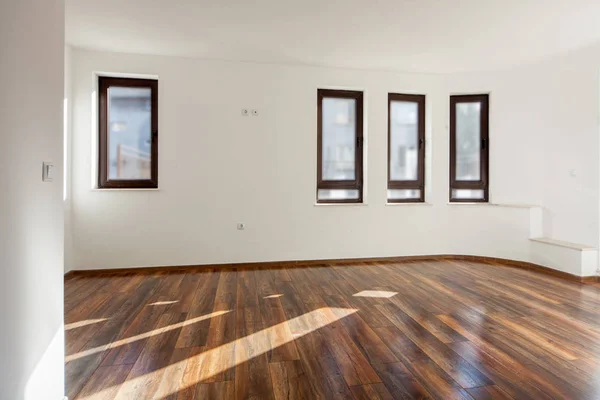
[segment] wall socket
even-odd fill
[[[258,116],[259,114],[257,109],[252,109],[251,112],[252,116]]]
[[[246,224],[244,223],[238,223],[237,226],[237,230],[245,230]]]

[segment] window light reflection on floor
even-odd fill
[[[360,297],[381,298],[390,298],[399,293],[397,292],[386,291],[378,290],[365,290],[352,295],[355,297]]]
[[[154,398],[164,398],[244,363],[271,350],[284,345],[299,337],[306,335],[357,312],[359,309],[352,309],[324,307],[283,322],[231,342],[205,351],[201,353],[144,375],[134,377],[124,382],[118,390],[116,398],[120,399],[135,398],[139,395],[139,391],[158,383]],[[114,394],[115,388],[111,386],[81,399],[86,400],[101,398],[105,395]],[[292,333],[291,326],[302,326],[306,329]],[[180,381],[180,386],[173,388],[172,381]]]
[[[160,301],[149,304],[149,306],[153,306],[168,305],[177,303],[179,301],[175,300],[177,301]]]
[[[231,312],[231,310],[226,311],[220,311],[194,318],[178,323],[170,325],[128,338],[115,341],[105,345],[82,351],[72,355],[68,355],[65,359],[67,363],[87,356],[95,354],[121,346],[128,344],[170,331],[182,328],[182,327]]]
[[[98,319],[92,319],[84,320],[68,324],[65,325],[65,330],[70,330],[90,325],[106,321],[109,319],[107,318],[100,318]]]

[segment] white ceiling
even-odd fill
[[[600,42],[600,0],[211,0],[67,0],[67,42],[75,46],[112,51],[246,61],[303,64],[425,72],[450,72],[504,68]]]

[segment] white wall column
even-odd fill
[[[63,164],[63,114],[64,0],[21,0],[1,2],[0,8],[0,289],[0,399],[61,400],[64,394],[63,272],[63,200],[62,196]],[[42,182],[42,165],[44,161],[53,163],[52,182]]]

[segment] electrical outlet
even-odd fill
[[[240,230],[245,230],[246,224],[244,223],[238,223],[237,225],[237,229]]]
[[[242,109],[241,113],[243,117],[244,116],[249,116],[249,110],[247,109]]]
[[[259,114],[257,109],[253,109],[251,110],[252,116],[258,116]]]

